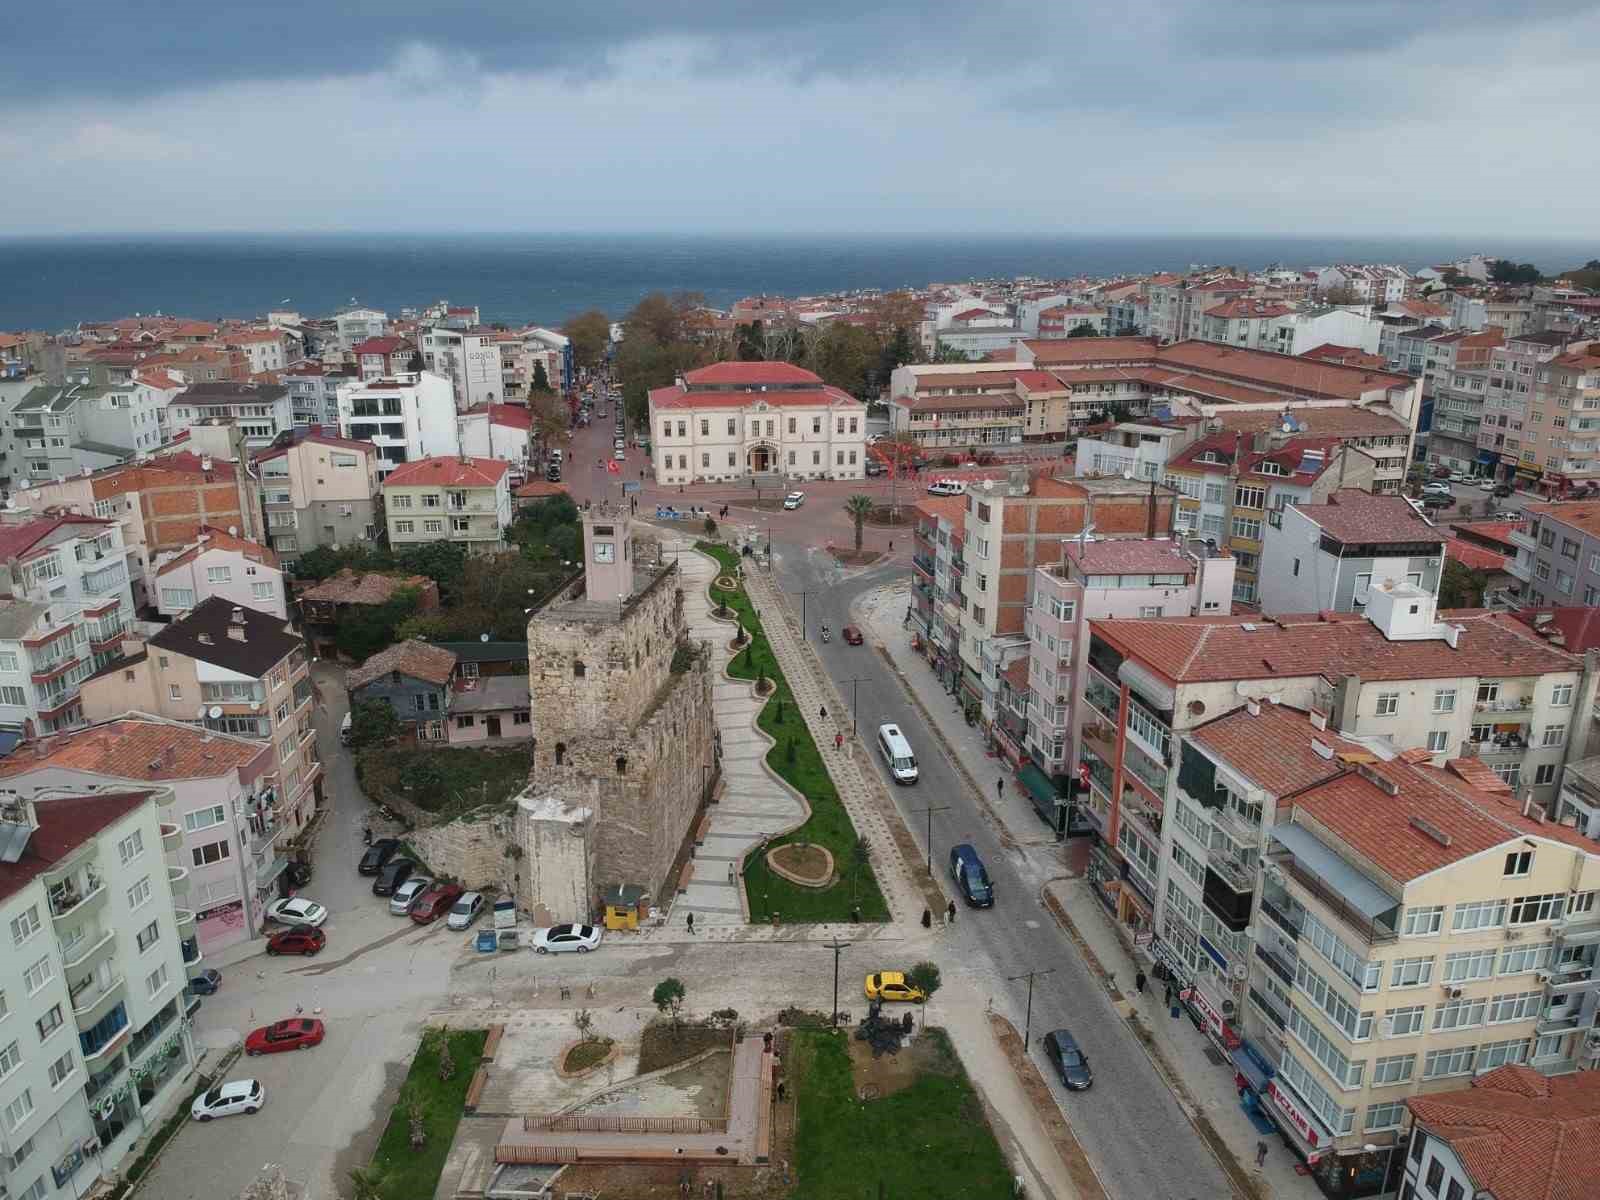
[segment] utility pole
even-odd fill
[[[1007,977],[1007,981],[1014,981],[1026,978],[1028,982],[1028,988],[1025,1017],[1024,1048],[1025,1054],[1028,1050],[1031,1031],[1031,1001],[1034,981],[1036,977],[1055,973],[1055,968],[1041,970],[1037,969],[1013,976]]]
[[[857,695],[859,682],[872,682],[868,678],[852,678],[840,682],[848,684],[852,687],[852,698],[851,702],[852,712],[852,736],[857,732]]]
[[[838,989],[840,956],[843,950],[850,947],[851,943],[843,943],[836,940],[829,943],[824,944],[824,948],[832,950],[834,954],[834,976],[833,1007],[831,1023],[831,1027],[837,1028],[839,1013],[838,1006]]]
[[[930,878],[932,874],[931,859],[932,840],[931,835],[931,823],[932,815],[936,812],[950,811],[951,806],[930,806],[922,810],[927,815],[927,868]]]
[[[806,600],[808,596],[815,593],[805,590],[789,593],[791,595],[797,595],[801,598],[802,606],[802,639],[804,640],[806,636],[807,625],[806,620]]]

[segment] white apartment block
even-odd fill
[[[456,410],[463,412],[479,405],[503,400],[506,394],[505,379],[498,331],[486,328],[456,329],[435,325],[419,330],[420,350],[425,371],[444,377],[451,384]]]
[[[339,348],[344,351],[351,351],[356,344],[368,338],[382,336],[387,332],[388,322],[387,314],[380,310],[357,306],[339,313],[334,318]]]
[[[275,551],[222,530],[202,528],[196,543],[155,567],[157,609],[165,618],[175,619],[212,596],[287,619],[285,583]]]
[[[338,389],[340,437],[370,443],[377,449],[380,481],[400,464],[429,457],[458,455],[460,449],[456,406],[450,379],[429,371],[349,384]]]

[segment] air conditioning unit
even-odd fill
[[[1395,1022],[1392,1017],[1383,1017],[1378,1024],[1380,1037],[1386,1038],[1394,1036]]]
[[[1538,982],[1545,983],[1549,982],[1552,977],[1552,973],[1547,970],[1540,970],[1534,973]]]
[[[1444,989],[1445,995],[1451,999],[1458,999],[1462,997],[1463,991],[1460,987],[1452,987],[1445,984]]]
[[[1505,940],[1510,941],[1520,940],[1524,935],[1522,930],[1509,928],[1504,931],[1504,936]]]
[[[262,707],[262,700],[251,700],[250,705],[251,711],[256,712],[260,711]]]
[[[1586,1036],[1584,1044],[1586,1051],[1592,1055],[1600,1054],[1600,1031],[1591,1032]]]
[[[90,1136],[84,1140],[81,1146],[82,1153],[91,1154],[99,1150],[101,1146],[101,1140],[96,1136]]]

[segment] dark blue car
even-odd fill
[[[215,994],[219,989],[222,979],[221,971],[207,967],[188,981],[187,990],[196,995],[208,995]]]

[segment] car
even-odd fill
[[[613,459],[619,461],[625,461],[627,457],[626,450],[619,448],[613,451]]]
[[[416,864],[408,858],[395,858],[390,860],[375,878],[372,887],[373,894],[383,896],[392,895],[395,891],[415,870]]]
[[[966,483],[956,480],[940,480],[929,484],[926,490],[928,494],[936,496],[958,496],[966,493]]]
[[[870,1000],[899,1001],[914,1003],[921,1003],[926,999],[923,991],[907,982],[903,973],[895,971],[886,971],[866,975],[864,989],[866,998]]]
[[[220,971],[213,968],[205,968],[188,980],[187,989],[192,995],[212,995],[218,991],[223,977]]]
[[[296,1018],[278,1021],[253,1031],[245,1038],[245,1053],[251,1056],[310,1048],[321,1043],[326,1035],[323,1021],[315,1019]]]
[[[1449,483],[1442,481],[1434,480],[1424,484],[1422,488],[1422,492],[1437,492],[1445,494],[1453,494],[1453,489]]]
[[[269,956],[284,954],[314,955],[325,947],[327,940],[326,935],[320,928],[308,927],[294,927],[274,933],[267,941],[266,952]]]
[[[407,915],[416,901],[435,883],[432,878],[426,875],[414,874],[409,876],[394,889],[389,905],[390,915]]]
[[[485,907],[485,898],[480,892],[465,892],[460,894],[450,909],[446,922],[448,929],[464,930],[474,923],[481,915]]]
[[[1477,486],[1482,490],[1488,492],[1493,492],[1497,485],[1493,479],[1487,477],[1477,481]]]
[[[1430,492],[1422,496],[1422,503],[1425,508],[1449,508],[1455,503],[1453,496]]]
[[[540,954],[576,951],[584,954],[600,945],[602,934],[599,927],[587,925],[562,924],[535,930],[532,936],[531,945],[535,952]]]
[[[887,467],[883,462],[875,458],[869,458],[865,465],[865,474],[870,477],[876,477],[887,473]]]
[[[191,1106],[191,1117],[201,1122],[207,1122],[217,1117],[233,1115],[240,1113],[251,1114],[258,1112],[265,1102],[266,1094],[263,1086],[258,1080],[244,1079],[225,1083],[208,1091],[195,1099]]]
[[[783,508],[786,510],[792,510],[797,509],[802,506],[805,500],[805,492],[797,491],[786,495],[783,502]]]
[[[842,637],[845,643],[854,646],[862,645],[864,640],[862,633],[858,627],[851,625],[845,625],[842,630]]]
[[[1043,1041],[1046,1056],[1056,1069],[1062,1085],[1071,1091],[1086,1091],[1093,1085],[1093,1073],[1087,1058],[1070,1032],[1064,1028],[1047,1033]]]
[[[1453,484],[1458,484],[1468,482],[1467,477],[1463,472],[1457,471],[1452,471],[1448,473],[1448,480]]]
[[[310,883],[314,872],[313,866],[310,862],[302,860],[292,860],[285,866],[284,875],[289,881],[291,885],[297,888],[302,887]]]
[[[1512,509],[1493,512],[1492,518],[1499,521],[1520,521],[1526,519],[1526,514],[1518,510]]]
[[[329,912],[321,905],[303,897],[294,897],[275,901],[268,906],[265,914],[268,921],[291,926],[320,927],[326,920]]]
[[[557,468],[552,467],[547,469],[545,473],[545,479],[547,482],[558,483],[562,481],[561,471]]]
[[[951,848],[949,857],[951,876],[969,906],[983,908],[992,907],[995,901],[994,888],[983,864],[974,848],[969,844],[958,844]]]
[[[1511,484],[1507,483],[1500,483],[1493,488],[1493,496],[1497,498],[1507,498],[1513,495],[1514,490]]]
[[[338,733],[339,744],[347,747],[351,745],[353,738],[353,714],[347,711],[342,719]]]
[[[369,844],[358,865],[358,874],[369,876],[378,874],[382,869],[399,850],[400,846],[399,840],[394,838],[381,838]]]
[[[619,433],[614,439],[613,445],[615,449],[621,449],[625,447],[625,438]]]
[[[465,893],[461,886],[453,884],[435,884],[416,898],[409,912],[411,920],[418,924],[428,924],[450,911],[455,902]]]

